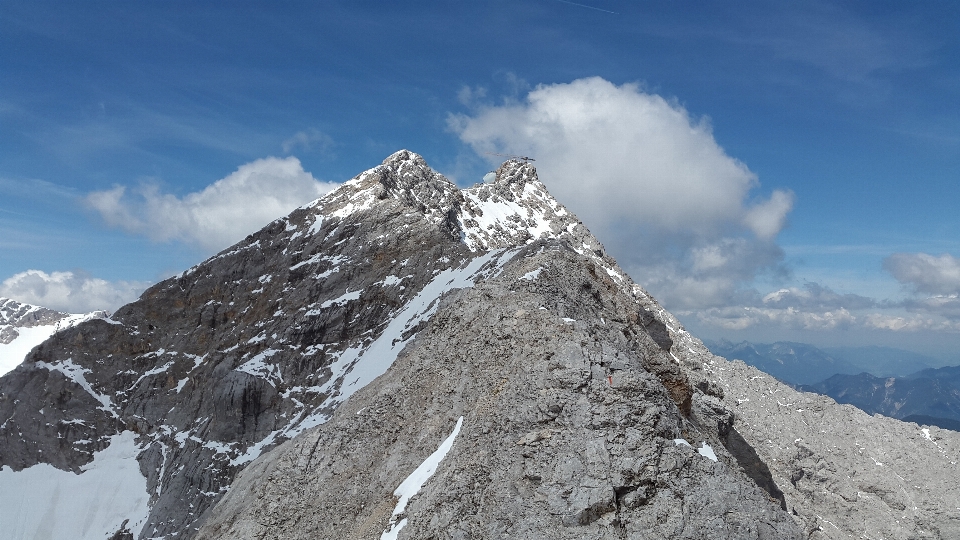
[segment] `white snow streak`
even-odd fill
[[[472,287],[478,277],[485,275],[485,266],[496,260],[496,270],[517,252],[519,248],[514,250],[494,250],[472,259],[464,268],[451,268],[439,273],[398,313],[391,319],[387,327],[376,340],[367,346],[362,345],[345,350],[330,367],[333,374],[326,384],[319,388],[321,392],[337,391],[317,409],[327,410],[344,401],[356,392],[387,371],[405,345],[413,338],[413,334],[403,337],[404,332],[429,319],[437,310],[439,297],[452,289]],[[293,427],[284,432],[286,436],[293,437],[305,430],[325,422],[329,418],[326,413],[319,412],[307,416]]]
[[[537,279],[544,268],[540,267],[535,270],[529,272],[525,274],[520,278],[521,280],[532,281]]]
[[[109,396],[96,392],[85,378],[84,374],[92,372],[90,369],[84,368],[73,363],[72,358],[68,358],[67,360],[53,364],[42,362],[36,362],[35,365],[49,370],[59,372],[76,383],[102,404],[98,409],[108,412],[114,417],[119,418],[112,401]]]
[[[396,517],[402,514],[411,497],[417,494],[423,486],[435,472],[440,463],[450,450],[462,426],[464,417],[460,416],[454,430],[426,460],[397,487],[393,494],[399,499],[392,513],[390,525],[381,535],[380,540],[395,540],[400,531],[407,523],[406,517],[396,523]]]
[[[715,462],[717,461],[717,457],[712,447],[705,442],[701,442],[701,447],[696,450],[702,456]],[[676,446],[686,446],[693,449],[692,445],[686,440],[682,438],[672,440]]]
[[[267,364],[264,360],[281,351],[269,348],[255,355],[255,356],[240,366],[237,367],[234,371],[242,372],[267,380],[271,385],[276,386],[272,379],[282,382],[282,378],[278,366],[273,364]]]
[[[702,442],[702,446],[697,450],[699,454],[717,463],[717,457],[712,447],[705,442]]]
[[[362,289],[357,291],[348,291],[341,296],[335,299],[326,301],[321,304],[321,309],[325,309],[330,307],[333,305],[340,305],[348,302],[359,299],[362,292]]]

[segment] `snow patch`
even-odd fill
[[[702,456],[715,462],[717,461],[717,457],[712,447],[705,442],[701,442],[701,447],[696,450]],[[682,438],[672,439],[676,446],[684,446],[693,449],[693,446],[686,440]]]
[[[313,235],[320,231],[323,223],[323,215],[317,214],[314,221],[309,228],[306,235]]]
[[[538,278],[540,274],[543,270],[543,266],[525,274],[520,278],[521,280],[532,281]]]
[[[53,324],[28,327],[16,327],[17,337],[9,343],[0,343],[0,376],[11,371],[21,364],[31,350],[51,337],[57,332],[77,325],[86,321],[98,318],[106,320],[105,314],[100,311],[87,314],[78,314],[70,315]]]
[[[84,374],[92,371],[77,365],[73,363],[72,358],[69,358],[59,363],[51,364],[44,362],[35,362],[36,366],[60,373],[80,386],[98,401],[102,404],[98,409],[110,413],[114,418],[119,418],[112,401],[108,396],[96,392],[85,378]]]
[[[145,372],[131,385],[130,389],[136,388],[139,383],[145,378],[161,373],[165,372],[175,363],[171,360],[162,366]],[[164,353],[162,348],[156,355],[159,356]]]
[[[524,230],[528,233],[527,239],[528,243],[543,237],[555,236],[551,227],[552,219],[558,217],[552,207],[556,202],[531,183],[527,183],[516,201],[506,199],[495,193],[482,200],[478,190],[470,188],[461,191],[467,201],[461,219],[464,241],[470,249],[474,251],[487,248],[490,240],[495,235],[504,232],[512,236]],[[474,222],[467,225],[468,220]]]
[[[398,285],[406,278],[411,276],[399,277],[391,275],[384,278],[381,283],[385,286],[389,286]]]
[[[712,447],[705,442],[702,442],[702,446],[697,450],[699,454],[717,463],[717,457]]]
[[[453,431],[441,444],[438,449],[423,461],[420,466],[403,481],[394,492],[394,496],[398,497],[398,502],[392,513],[389,527],[382,534],[379,540],[396,540],[400,530],[408,523],[405,517],[397,523],[396,518],[403,513],[410,498],[417,494],[423,486],[435,472],[443,458],[447,455],[462,427],[464,417],[460,416]]]
[[[362,290],[354,291],[350,291],[348,290],[341,296],[335,299],[326,301],[321,304],[320,309],[326,309],[334,305],[340,305],[352,301],[359,299],[362,292]]]
[[[242,372],[267,380],[270,384],[275,386],[274,381],[282,382],[282,377],[278,366],[273,364],[269,364],[264,361],[280,351],[270,348],[268,348],[235,369],[234,371]]]
[[[330,410],[385,372],[393,363],[404,346],[413,338],[415,334],[403,335],[431,317],[438,307],[438,300],[445,293],[454,289],[472,287],[477,279],[488,276],[495,272],[519,250],[494,250],[472,259],[463,268],[451,268],[439,273],[409,302],[394,316],[378,338],[367,346],[361,345],[345,350],[330,367],[333,376],[322,386],[322,392],[334,392],[317,410]],[[329,417],[327,413],[318,412],[307,416],[297,424],[286,431],[285,435],[292,437],[311,427],[324,423]]]

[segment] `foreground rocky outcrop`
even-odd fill
[[[69,510],[87,516],[81,538],[124,537],[153,538],[843,538],[865,534],[888,538],[949,538],[957,525],[953,495],[919,494],[926,485],[944,489],[956,466],[958,445],[952,434],[868,416],[823,398],[795,392],[751,368],[713,356],[617,266],[587,229],[548,193],[530,164],[511,160],[497,170],[495,183],[460,190],[411,153],[404,151],[187,272],[158,284],[112,316],[60,332],[0,381],[0,495],[40,470],[53,490],[68,489],[57,471],[79,479],[134,463],[141,474],[103,480],[113,493],[145,493],[143,506],[102,505]],[[69,531],[78,521],[50,500],[40,510],[2,515],[25,539],[44,531]],[[884,463],[870,470],[865,455]]]
[[[245,470],[202,529],[198,538],[377,538],[387,529],[395,506],[394,490],[440,443],[462,417],[462,428],[436,473],[395,521],[408,519],[398,538],[801,538],[799,527],[773,498],[746,475],[724,447],[712,409],[703,413],[701,402],[717,407],[720,400],[695,388],[670,355],[665,329],[627,293],[626,278],[559,241],[537,242],[517,251],[496,276],[445,297],[437,314],[384,375],[353,396],[327,423],[276,449]],[[713,449],[716,459],[699,454],[693,447]]]
[[[892,539],[935,538],[939,539],[960,538],[960,489],[956,486],[960,473],[960,434],[933,426],[922,426],[878,415],[871,416],[850,405],[839,405],[829,397],[797,391],[740,362],[715,361],[711,367],[724,389],[727,403],[735,409],[737,428],[753,446],[762,460],[769,465],[776,483],[783,490],[789,511],[795,513],[810,538],[875,538]]]

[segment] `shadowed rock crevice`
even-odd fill
[[[746,474],[750,478],[774,500],[779,502],[780,507],[785,511],[787,510],[786,500],[783,493],[776,484],[768,466],[760,457],[755,450],[740,434],[735,428],[730,427],[723,440],[724,445]]]

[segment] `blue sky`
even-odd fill
[[[0,294],[64,309],[111,307],[135,297],[144,286],[188,267],[270,220],[248,207],[283,213],[405,147],[423,155],[432,166],[466,186],[491,169],[487,151],[536,152],[542,179],[561,200],[577,211],[626,269],[702,337],[768,341],[790,339],[824,345],[888,344],[953,358],[960,356],[960,56],[960,7],[951,2],[669,2],[524,0],[505,2],[3,2],[0,10]]]

